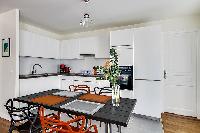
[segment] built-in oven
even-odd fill
[[[122,90],[126,89],[129,90],[133,90],[133,66],[119,66],[119,68],[121,72],[119,77],[119,81],[120,89]]]

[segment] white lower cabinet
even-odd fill
[[[120,93],[120,97],[125,98],[127,98],[134,99],[133,95],[133,91],[131,90],[121,90]]]
[[[23,96],[31,94],[40,92],[52,89],[60,89],[60,77],[58,76],[50,76],[48,77],[42,77],[36,78],[24,79],[20,79],[20,96]]]
[[[161,114],[163,110],[163,106],[162,101],[163,101],[162,92],[162,83],[159,81],[142,81],[137,80],[139,81],[135,81],[134,86],[134,98],[138,100],[137,101],[135,108],[134,113],[142,115],[149,116],[157,118],[161,118]]]
[[[93,91],[95,87],[103,88],[104,87],[108,87],[110,86],[110,82],[107,80],[96,80],[96,77],[90,77],[74,76],[62,76],[61,79],[61,89],[64,90],[69,90],[69,86],[72,85],[85,85],[89,86],[91,91]]]
[[[62,90],[66,90],[70,91],[69,88],[69,86],[74,84],[73,78],[74,80],[73,76],[62,76],[61,79],[61,88]]]

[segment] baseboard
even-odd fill
[[[169,107],[163,112],[170,112],[181,115],[188,116],[197,117],[197,113],[195,109],[195,111],[193,110],[183,109],[177,108],[173,108]]]
[[[6,115],[0,112],[0,118],[2,118],[6,120],[10,121],[10,119],[9,115]]]
[[[139,114],[133,113],[132,114],[132,115],[137,117],[146,119],[155,121],[159,121],[160,123],[160,118],[153,117]]]

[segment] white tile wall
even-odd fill
[[[103,65],[106,59],[96,59],[93,57],[85,57],[84,59],[78,60],[79,59],[73,60],[65,60],[47,59],[42,58],[26,57],[20,57],[20,75],[27,74],[31,74],[33,64],[41,64],[43,68],[42,69],[39,67],[36,68],[38,73],[57,73],[59,68],[59,64],[62,63],[72,68],[71,72],[74,73],[79,73],[83,70],[93,70],[93,66],[102,65]]]
[[[41,69],[40,67],[36,66],[37,67],[36,70],[37,68],[37,73],[57,73],[60,62],[60,60],[52,59],[37,58],[31,57],[20,57],[20,75],[25,74],[31,74],[32,68],[32,67],[34,64],[38,64],[42,65],[43,68]]]
[[[61,60],[61,63],[65,64],[70,67],[72,68],[71,72],[76,73],[78,73],[82,71],[83,70],[91,70],[91,71],[93,70],[93,66],[102,65],[103,65],[106,59],[96,59],[93,57],[85,57],[84,59],[78,60]]]

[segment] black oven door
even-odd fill
[[[121,91],[122,90],[126,89],[131,90],[133,90],[133,77],[131,75],[127,74],[121,74],[119,78],[119,83]]]

